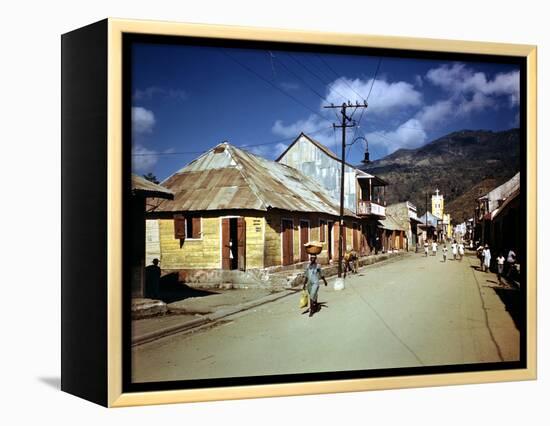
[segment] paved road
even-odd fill
[[[326,306],[311,318],[298,309],[298,294],[228,318],[226,322],[213,328],[195,333],[171,336],[133,349],[133,380],[137,382],[262,375],[440,365],[519,360],[519,332],[497,292],[495,274],[479,272],[474,267],[479,263],[474,256],[466,256],[462,262],[449,260],[443,264],[441,256],[426,258],[419,254],[411,255],[364,268],[356,276],[346,279],[346,290],[338,292],[329,287],[322,287],[319,298]]]

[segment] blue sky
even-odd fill
[[[368,139],[371,159],[380,158],[400,148],[416,148],[450,132],[465,129],[505,130],[519,125],[519,68],[515,65],[327,54],[135,43],[133,47],[132,112],[132,139],[133,171],[140,174],[151,172],[162,180],[220,142],[227,141],[270,159],[275,159],[302,130],[340,154],[341,130],[332,130],[332,123],[336,121],[335,111],[321,108],[327,104],[368,99],[368,108],[361,115],[361,110],[355,111],[354,120],[360,121],[357,129],[348,130],[348,142],[360,136]],[[356,164],[362,159],[365,147],[364,139],[360,139],[348,149],[346,161]]]

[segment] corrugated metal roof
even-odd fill
[[[132,174],[131,179],[132,191],[135,195],[140,194],[146,197],[165,198],[170,199],[174,196],[173,192],[166,188],[158,184],[153,183],[138,175]]]
[[[239,209],[265,210],[273,208],[289,211],[312,212],[321,212],[333,215],[339,215],[339,208],[337,202],[327,195],[325,190],[315,182],[294,168],[265,159],[233,146],[228,143],[222,143],[201,156],[165,180],[162,184],[175,193],[174,201],[163,201],[156,210],[161,212],[226,210]],[[346,210],[345,215],[355,217],[351,211]]]
[[[397,220],[387,213],[385,219],[382,219],[378,221],[381,228],[394,231],[392,230],[406,231],[407,229],[400,224]]]
[[[328,156],[337,161],[341,163],[341,157],[339,157],[332,151],[327,147],[313,138],[302,132],[300,134],[287,148],[277,159],[276,161],[279,162],[291,148],[295,144],[302,138],[304,138],[310,142],[322,151]],[[387,183],[381,179],[364,171],[359,169],[352,165],[346,162],[345,165],[354,169],[355,173],[358,178],[370,178],[376,180],[377,184],[381,186],[383,185],[387,185]]]

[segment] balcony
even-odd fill
[[[363,200],[359,200],[357,208],[357,214],[361,216],[374,215],[378,216],[385,217],[385,207],[379,204],[375,203],[371,201]]]

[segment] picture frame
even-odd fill
[[[537,93],[536,46],[526,45],[331,33],[116,19],[110,18],[62,35],[62,168],[62,390],[91,401],[109,407],[360,391],[536,379],[536,328],[537,156]],[[184,388],[174,386],[127,386],[131,373],[128,352],[131,346],[131,337],[125,325],[130,321],[130,290],[128,286],[128,248],[124,249],[129,224],[127,190],[130,165],[128,134],[131,128],[131,114],[124,102],[131,92],[131,84],[124,69],[129,41],[157,37],[159,42],[176,43],[178,39],[216,45],[243,46],[279,45],[294,49],[358,51],[370,48],[393,55],[455,57],[514,58],[522,67],[522,101],[520,119],[524,148],[521,185],[525,216],[526,259],[524,276],[525,328],[523,333],[521,362],[506,368],[487,369],[467,366],[413,373],[389,374],[383,371],[360,377],[352,373],[302,380],[290,377],[277,381],[249,378],[205,385],[199,381]]]

